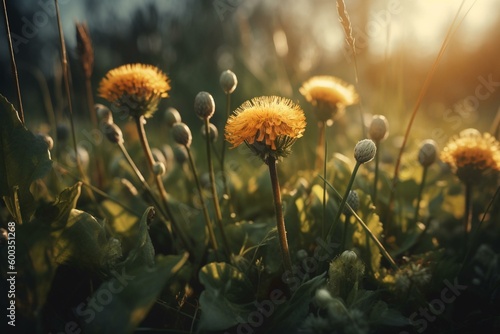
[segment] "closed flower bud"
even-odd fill
[[[382,115],[375,115],[373,118],[369,128],[369,135],[372,140],[376,142],[379,142],[387,138],[388,134],[389,134],[388,129],[388,123],[386,117]]]
[[[46,144],[49,151],[53,149],[54,143],[53,138],[48,135],[39,133],[37,136],[38,137],[43,140]]]
[[[153,167],[153,173],[156,175],[161,176],[165,174],[166,172],[166,168],[163,162],[155,162],[152,167]]]
[[[187,161],[189,157],[186,149],[184,146],[176,145],[173,148],[173,152],[174,158],[178,164],[182,165]]]
[[[330,293],[327,289],[323,288],[316,290],[315,296],[314,299],[317,305],[321,308],[327,308],[330,303],[334,300]]]
[[[207,92],[200,92],[196,95],[194,103],[194,109],[199,118],[204,119],[208,119],[212,117],[215,111],[215,103],[213,97]]]
[[[209,124],[209,137],[211,142],[216,142],[218,137],[218,130],[216,126],[214,124],[210,123]],[[203,137],[206,137],[206,132],[205,125],[203,125],[201,129],[201,134],[202,132]]]
[[[177,109],[171,107],[166,109],[163,115],[163,117],[168,127],[172,127],[174,124],[179,123],[182,121],[181,116]]]
[[[418,154],[418,158],[419,162],[423,167],[427,167],[433,164],[437,158],[438,152],[437,145],[435,141],[430,139],[423,141],[420,146],[420,149]]]
[[[347,204],[355,211],[357,211],[359,207],[359,197],[356,191],[350,190],[347,200]],[[351,211],[349,210],[347,206],[344,209],[344,214],[351,214]]]
[[[329,270],[329,278],[327,288],[333,297],[340,297],[346,300],[354,288],[356,290],[360,288],[361,281],[364,274],[365,269],[364,265],[355,252],[348,250],[346,250],[339,256],[330,263]]]
[[[65,124],[58,124],[56,128],[56,137],[58,142],[65,142],[68,140],[70,133],[69,127]]]
[[[107,139],[112,143],[116,144],[124,142],[123,137],[123,135],[121,129],[114,123],[110,123],[102,122],[101,125],[105,134]]]
[[[298,261],[302,261],[306,259],[308,256],[308,255],[307,251],[303,249],[299,249],[297,252],[297,259]]]
[[[233,93],[237,86],[238,81],[236,75],[232,71],[228,70],[227,70],[223,72],[222,73],[220,77],[220,84],[223,90],[226,94],[230,94]]]
[[[375,156],[376,152],[376,146],[374,142],[372,140],[368,139],[363,139],[357,143],[354,149],[354,156],[357,162],[361,164],[371,161]]]
[[[172,130],[172,135],[175,142],[181,145],[183,145],[189,148],[192,142],[192,136],[191,132],[189,128],[186,124],[182,123],[177,123],[173,125]]]
[[[110,123],[108,124],[114,123],[113,116],[111,110],[107,107],[101,104],[95,104],[94,107],[97,114],[98,118],[101,122]]]

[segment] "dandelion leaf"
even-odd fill
[[[23,222],[29,221],[36,208],[36,204],[30,189],[31,184],[37,179],[41,178],[50,170],[51,166],[50,154],[46,144],[42,139],[38,138],[25,127],[21,122],[17,112],[9,102],[0,94],[0,193],[7,205],[11,214],[16,217],[16,206],[18,206]],[[14,200],[14,187],[18,187],[17,193],[18,199],[18,204]]]
[[[164,287],[179,271],[184,265],[188,258],[188,253],[181,255],[158,256],[153,267],[147,265],[137,266],[133,268],[124,267],[119,270],[112,271],[112,278],[101,285],[89,300],[92,301],[110,295],[110,302],[99,312],[95,312],[89,302],[87,309],[81,310],[80,314],[89,315],[82,319],[84,324],[84,333],[133,333],[136,328],[146,316]]]
[[[201,315],[199,330],[204,330],[215,331],[227,329],[238,324],[247,322],[248,316],[251,312],[256,310],[252,293],[253,289],[252,284],[246,276],[236,268],[226,263],[210,263],[201,268],[199,275],[199,279],[206,289],[200,295]]]

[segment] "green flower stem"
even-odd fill
[[[276,158],[272,157],[267,158],[267,162],[269,169],[271,181],[273,192],[273,197],[275,206],[275,210],[277,226],[281,250],[284,263],[285,271],[292,272],[292,263],[290,255],[288,246],[287,235],[282,208],[282,204],[281,195],[276,165]]]
[[[215,181],[215,177],[214,170],[212,162],[211,153],[211,144],[209,123],[209,119],[205,117],[204,121],[206,136],[206,147],[210,181],[213,200],[216,217],[216,221],[221,234],[223,244],[226,255],[228,259],[230,259],[231,253],[229,245],[224,231],[224,227],[222,223],[222,215],[220,207]]]
[[[122,153],[126,160],[133,170],[137,177],[141,183],[145,191],[146,191],[156,207],[160,212],[166,220],[169,220],[169,215],[165,211],[162,205],[158,201],[149,185],[146,181],[144,177],[131,157],[123,144],[124,143],[119,142],[118,145]],[[187,250],[192,251],[191,244],[189,243],[182,230],[176,230],[176,231],[180,238],[182,243]],[[170,234],[172,233],[167,224],[167,228]]]
[[[414,223],[417,223],[418,221],[419,215],[420,203],[422,198],[423,192],[425,186],[425,182],[427,174],[428,168],[429,167],[425,166],[423,168],[421,184],[420,185],[415,208],[414,217]]]
[[[350,223],[349,223],[351,216],[350,212],[345,215],[345,224],[342,237],[341,246],[341,251],[345,250],[345,244],[347,235],[347,231]]]
[[[360,223],[362,227],[369,236],[375,243],[380,250],[382,254],[390,264],[395,270],[399,270],[399,269],[395,262],[385,248],[369,228],[351,207],[347,202],[345,205],[349,210],[352,216],[354,216],[359,223]],[[342,198],[339,192],[328,182],[326,182],[329,187],[333,190],[335,194],[338,198]],[[321,175],[317,175],[321,178],[322,178]],[[346,196],[343,197],[346,198]]]
[[[372,201],[375,206],[377,205],[376,200],[377,202],[378,183],[379,173],[379,165],[380,155],[379,153],[380,141],[376,141],[375,143],[377,149],[375,157],[375,162],[374,181],[373,196]]]
[[[467,247],[468,240],[468,236],[471,230],[472,220],[472,183],[468,181],[465,185],[465,209],[464,218],[465,240],[465,246]]]
[[[459,276],[466,264],[474,245],[477,241],[478,236],[479,238],[479,233],[481,226],[483,223],[493,205],[497,199],[497,198],[500,193],[500,185],[496,190],[494,194],[484,212],[481,219],[475,228],[472,234],[471,243],[465,247],[467,251],[466,252],[462,263],[459,271],[460,272],[456,275]]]
[[[323,135],[324,154],[323,159],[323,176],[324,180],[326,180],[327,176],[327,161],[328,149],[326,135],[326,123],[324,120],[322,123]],[[321,234],[323,238],[325,237],[326,217],[326,181],[323,182],[323,195],[322,212],[322,216],[323,220],[322,223]]]
[[[199,195],[200,200],[205,221],[207,226],[209,237],[210,242],[212,247],[215,252],[217,258],[218,246],[214,231],[209,215],[207,207],[205,203],[200,182],[198,176],[190,148],[188,146],[184,145],[188,154],[190,166],[193,174]]]
[[[224,165],[225,158],[226,144],[226,140],[222,140],[222,145],[220,161],[220,165],[225,195],[224,193],[224,198],[228,200],[230,204],[230,193],[227,181],[225,170],[225,163]],[[229,93],[227,94],[226,95],[226,122],[230,115],[231,95],[230,93]],[[230,210],[232,214],[232,212],[231,205],[230,206]]]
[[[332,235],[336,228],[338,223],[339,223],[340,217],[346,204],[347,199],[350,191],[352,187],[358,170],[361,165],[362,164],[358,162],[357,161],[355,166],[347,187],[344,195],[342,198],[340,205],[333,223],[334,224],[330,226],[330,228],[326,238],[331,237],[330,235],[331,233]],[[324,178],[325,182],[327,181]]]
[[[322,121],[324,122],[318,122],[318,127],[319,133],[318,138],[318,142],[316,150],[316,155],[315,168],[316,170],[320,170],[322,163],[321,159],[324,151],[324,145],[326,140],[325,137],[326,121]]]
[[[144,119],[143,115],[138,117],[135,117],[135,121],[141,144],[147,160],[150,172],[155,176],[155,181],[162,200],[163,205],[171,224],[178,233],[181,234],[180,230],[181,230],[174,217],[170,207],[168,201],[167,193],[164,187],[162,179],[160,175],[155,175],[153,171],[153,166],[155,162],[151,151],[144,127]]]

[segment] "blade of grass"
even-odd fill
[[[20,120],[23,125],[25,124],[23,107],[20,88],[19,81],[18,73],[13,48],[12,39],[9,22],[6,4],[6,0],[3,0],[3,6],[5,22],[6,30],[8,39],[10,59],[14,82],[14,86],[16,87],[18,103],[19,104],[18,108]]]
[[[364,222],[357,214],[348,203],[345,203],[345,208],[347,208],[360,224],[366,232],[375,243],[380,250],[382,254],[390,264],[395,270],[399,270],[399,269],[395,262],[388,252],[378,239]],[[334,192],[338,198],[342,200],[342,195],[327,181],[320,175],[318,175]]]
[[[411,114],[409,122],[407,126],[401,147],[399,151],[394,170],[394,173],[389,202],[389,214],[388,219],[385,220],[390,227],[390,221],[391,213],[393,209],[393,205],[396,187],[398,182],[399,170],[403,153],[405,149],[413,123],[421,105],[440,62],[452,37],[460,26],[464,19],[475,3],[475,1],[460,20],[459,19],[460,14],[465,3],[465,0],[463,0],[460,5],[454,18],[447,32],[438,54],[431,67],[426,77]]]

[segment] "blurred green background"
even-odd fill
[[[218,84],[220,72],[229,68],[238,75],[239,85],[233,97],[233,110],[242,102],[255,96],[277,94],[297,100],[308,113],[310,108],[298,92],[301,83],[312,75],[325,74],[338,76],[348,82],[355,83],[355,73],[351,53],[344,40],[344,32],[338,18],[335,1],[205,0],[134,1],[130,0],[60,0],[60,8],[70,59],[76,113],[87,120],[82,71],[76,58],[75,22],[87,21],[95,49],[94,92],[102,76],[110,69],[126,63],[140,62],[156,65],[168,74],[172,82],[171,97],[161,103],[162,109],[172,105],[182,112],[185,123],[199,125],[192,111],[193,100],[198,91],[205,90],[213,94],[219,110],[224,110],[224,96]],[[391,135],[402,134],[421,87],[461,1],[445,0],[367,0],[346,1],[357,45],[358,87],[364,113],[386,115],[391,123]],[[500,102],[500,49],[498,45],[500,26],[500,1],[482,0],[474,4],[451,41],[425,99],[413,134],[415,138],[433,138],[442,147],[450,135],[468,127],[476,127],[483,131],[489,131]],[[64,115],[65,107],[62,88],[57,27],[52,0],[12,0],[7,2],[14,42],[28,127],[35,128],[46,116],[48,108],[53,108],[57,115]],[[0,46],[0,93],[15,101],[6,40],[4,37]],[[338,131],[350,132],[349,122],[360,118],[346,117]],[[220,126],[225,121],[225,112],[217,112],[212,122]],[[356,125],[349,137],[358,140],[361,134]],[[473,2],[465,1],[462,16]],[[491,86],[479,88],[486,80]],[[0,34],[6,36],[3,23]],[[105,102],[96,96],[96,102]]]

